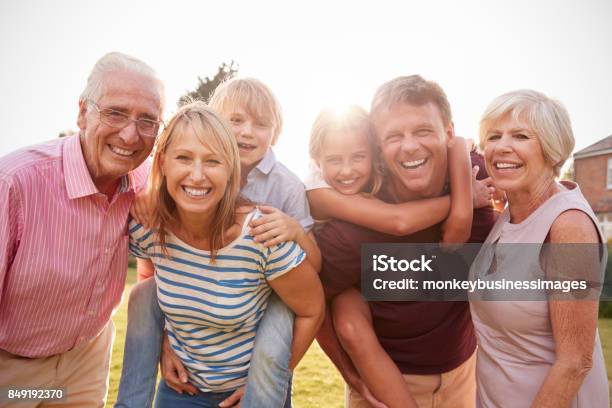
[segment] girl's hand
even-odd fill
[[[259,210],[264,216],[252,221],[249,225],[251,229],[249,234],[253,235],[256,242],[261,242],[266,247],[270,247],[288,241],[298,241],[305,233],[299,222],[276,208],[268,206],[258,206]]]
[[[139,223],[143,225],[146,229],[152,228],[153,220],[154,208],[155,210],[154,194],[147,189],[144,189],[137,194],[132,205],[130,208],[130,213],[133,218]]]
[[[472,169],[472,181],[473,203],[473,208],[481,208],[490,205],[495,191],[491,177],[486,178],[481,180],[477,180],[476,176],[479,170],[479,166],[474,166]]]

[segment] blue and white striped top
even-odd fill
[[[226,391],[235,389],[245,384],[248,372],[257,326],[265,310],[271,289],[267,282],[286,273],[301,263],[305,258],[305,252],[294,242],[287,242],[268,249],[256,242],[248,232],[250,220],[262,215],[255,209],[246,218],[239,236],[231,243],[217,252],[216,264],[210,264],[210,252],[192,247],[170,233],[165,237],[169,257],[164,256],[155,230],[148,230],[134,221],[130,222],[130,252],[135,256],[151,260],[155,267],[158,301],[166,317],[166,327],[171,345],[188,370],[190,381],[202,391]]]

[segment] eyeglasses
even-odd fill
[[[99,115],[99,120],[104,124],[114,128],[122,129],[129,125],[131,122],[135,122],[137,131],[142,137],[155,139],[164,127],[164,122],[160,120],[158,121],[143,118],[137,119],[131,119],[127,113],[107,108],[100,108],[96,103],[91,100],[87,101],[95,108]]]

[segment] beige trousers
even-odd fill
[[[474,354],[460,366],[448,372],[432,375],[403,375],[411,393],[420,408],[474,408],[476,397],[475,365],[476,361],[476,351]],[[350,408],[368,408],[369,404],[363,399],[360,394],[347,386],[345,394],[345,407]]]
[[[0,404],[4,408],[49,407],[60,408],[69,408],[104,407],[108,388],[108,379],[111,353],[115,330],[111,320],[98,336],[89,342],[79,345],[71,350],[54,356],[38,358],[29,358],[17,356],[4,351],[0,349],[0,389],[4,390],[8,388],[19,389],[55,389],[62,388],[65,396],[60,400],[40,400],[20,401],[16,399],[3,399]]]

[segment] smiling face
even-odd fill
[[[80,101],[79,108],[78,125],[80,129],[80,139],[84,157],[93,181],[100,190],[104,189],[141,164],[150,153],[154,144],[154,138],[142,138],[136,129],[136,124],[132,122],[122,129],[113,128],[100,122],[100,116],[93,106],[86,101]],[[132,119],[144,118],[154,120],[159,120],[161,116],[161,91],[160,86],[156,79],[140,74],[128,71],[116,71],[107,73],[102,84],[102,95],[94,102],[101,108],[107,108],[126,113]]]
[[[325,181],[333,188],[343,194],[351,195],[362,192],[367,185],[370,179],[372,170],[372,154],[365,129],[349,129],[327,135],[321,148],[321,156],[318,161],[320,167]]]
[[[271,145],[275,135],[275,128],[271,119],[262,117],[255,117],[241,106],[237,104],[227,116],[238,145],[242,172],[245,177],[263,158]]]
[[[492,177],[496,187],[508,194],[535,191],[543,180],[554,178],[553,168],[545,159],[540,142],[536,135],[523,120],[516,120],[508,113],[492,124],[486,133],[484,143],[484,154],[488,173]]]
[[[202,142],[189,126],[181,126],[176,133],[163,155],[162,164],[162,170],[166,180],[166,187],[175,204],[178,213],[185,216],[196,215],[200,217],[214,213],[219,203],[225,195],[230,175],[229,167],[222,156],[211,146]]]
[[[382,109],[374,114],[373,120],[376,133],[385,165],[391,176],[391,180],[397,196],[403,200],[438,196],[442,192],[447,175],[447,140],[454,136],[452,124],[445,126],[438,108],[432,103],[427,103],[423,105],[414,105],[403,103],[398,103],[388,108]]]

